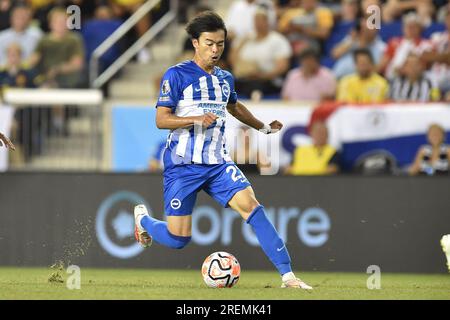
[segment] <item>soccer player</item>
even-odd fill
[[[268,134],[276,132],[282,128],[282,124],[278,121],[265,124],[254,117],[244,105],[237,100],[233,76],[228,72],[216,66],[223,52],[227,30],[221,17],[210,11],[198,15],[188,23],[186,30],[191,37],[195,52],[193,60],[186,61],[169,68],[163,77],[157,106],[156,124],[159,129],[171,129],[164,153],[164,204],[167,222],[157,220],[149,216],[145,205],[137,205],[134,211],[136,240],[144,247],[150,246],[153,238],[156,242],[171,248],[182,249],[191,241],[191,216],[197,194],[201,189],[206,192],[224,207],[230,207],[239,213],[253,229],[263,250],[282,276],[282,287],[313,289],[296,277],[292,271],[290,257],[286,247],[276,230],[267,217],[263,206],[257,201],[250,183],[232,160],[226,148],[224,135],[226,111],[246,125]]]
[[[10,139],[0,132],[0,147],[3,146],[5,146],[6,148],[10,147],[9,148],[14,151],[15,150],[15,146],[14,145],[10,140]]]

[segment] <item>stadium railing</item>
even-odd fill
[[[12,133],[15,142],[18,148],[18,152],[10,153],[10,170],[48,170],[65,171],[69,170],[96,171],[101,169],[103,153],[103,144],[102,109],[104,98],[101,90],[89,89],[78,90],[66,89],[8,89],[4,95],[4,102],[15,109],[15,118]]]
[[[128,63],[135,55],[149,43],[176,18],[178,7],[178,0],[170,0],[170,10],[164,15],[141,37],[130,47],[112,64],[103,72],[99,75],[99,59],[104,54],[114,45],[132,28],[147,14],[155,7],[159,4],[160,0],[150,0],[146,2],[93,52],[89,65],[89,73],[90,83],[92,88],[100,88]]]

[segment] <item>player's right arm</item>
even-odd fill
[[[156,119],[156,126],[160,129],[168,129],[172,130],[180,128],[189,127],[195,124],[197,125],[201,125],[204,127],[209,127],[212,123],[216,121],[217,116],[211,113],[207,113],[201,116],[181,117],[177,116],[172,113],[172,107],[166,107],[158,106],[157,110]]]

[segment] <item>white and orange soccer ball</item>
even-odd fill
[[[208,256],[203,263],[202,268],[202,274],[204,281],[208,287],[215,288],[230,288],[234,286],[238,282],[240,275],[240,265],[238,261],[232,254],[225,252],[215,252]]]

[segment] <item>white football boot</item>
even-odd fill
[[[312,290],[313,288],[305,283],[300,279],[295,277],[294,272],[290,272],[285,274],[282,276],[282,283],[281,288],[298,288],[306,290]]]
[[[135,237],[137,241],[141,246],[145,248],[149,247],[152,243],[152,238],[148,233],[142,226],[140,222],[144,216],[149,216],[145,205],[140,204],[142,205],[139,205],[135,206],[134,210],[135,226]]]
[[[445,255],[446,255],[447,262],[447,266],[449,273],[450,271],[450,234],[446,235],[445,235],[441,238],[440,242]]]

